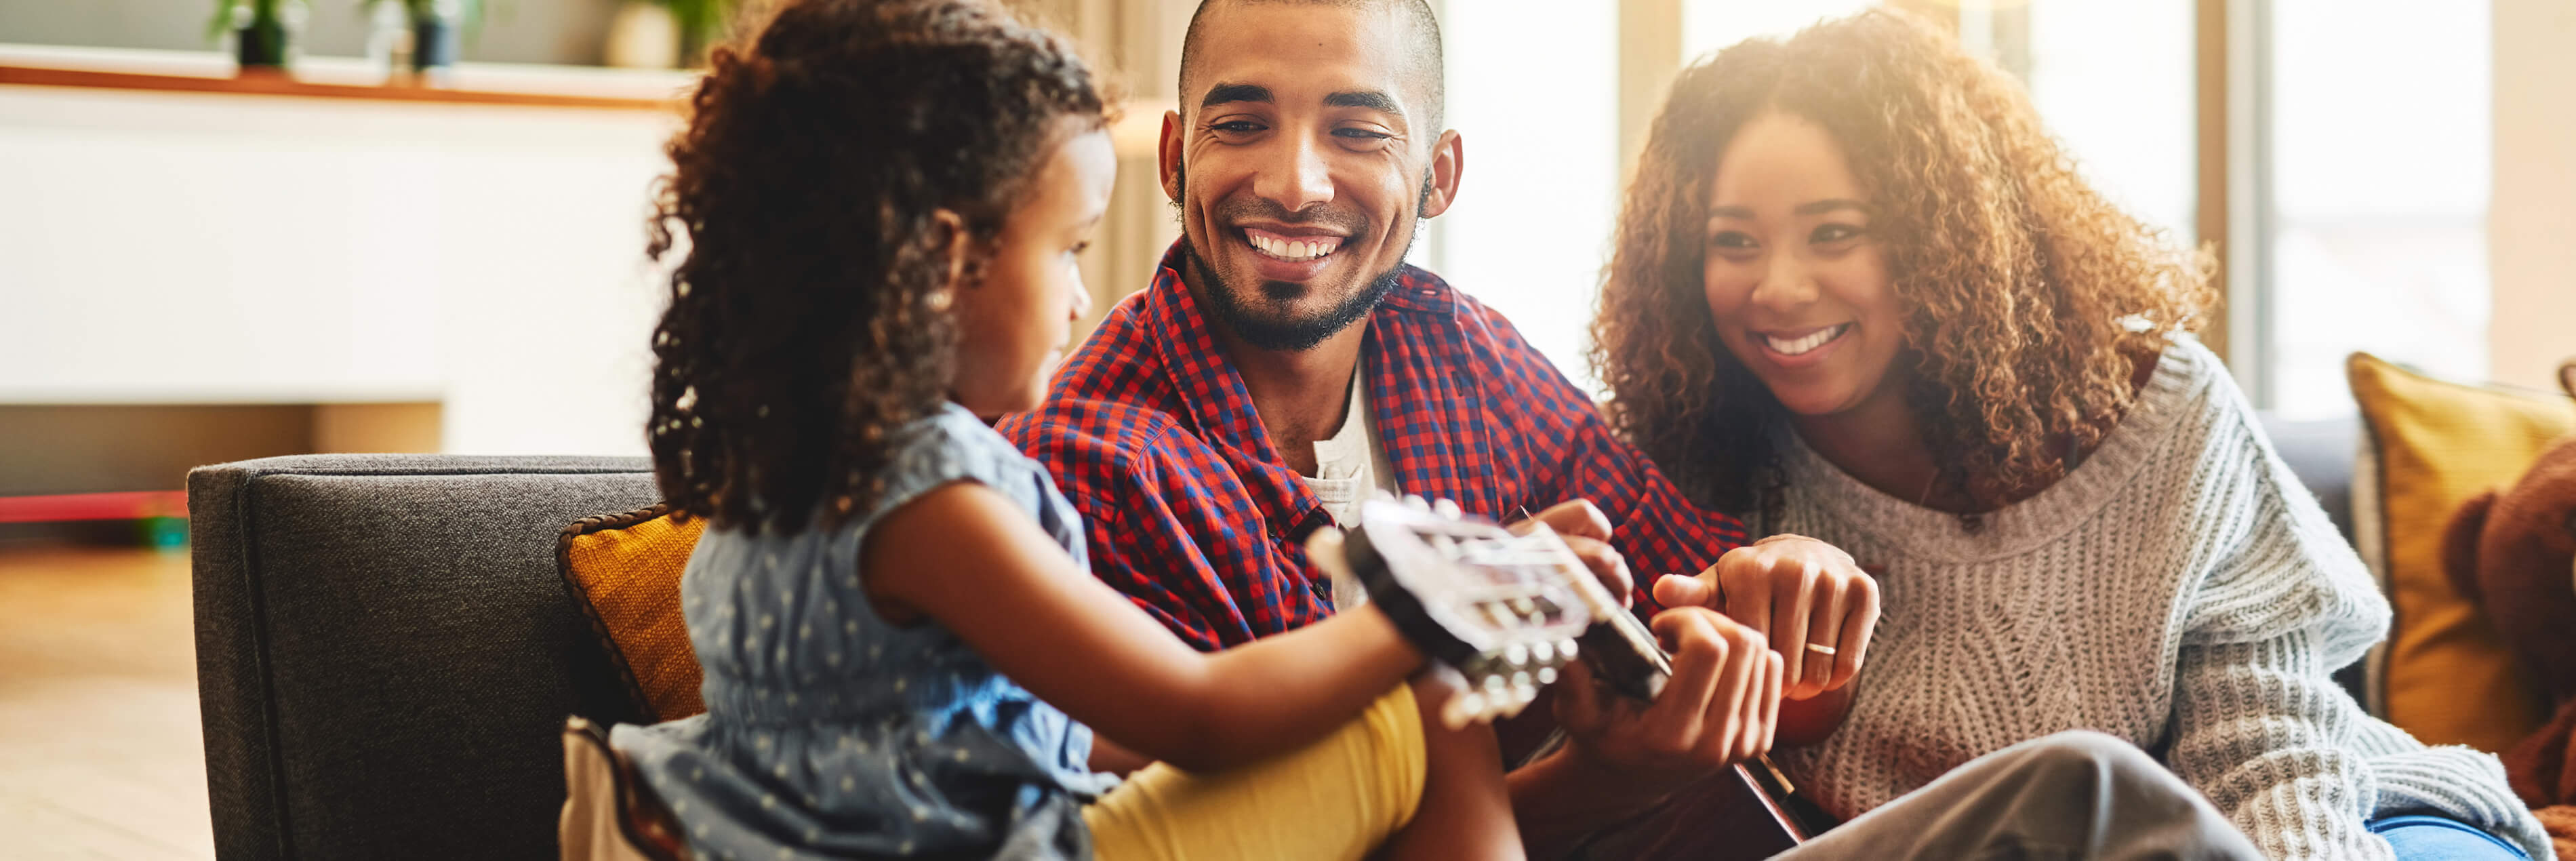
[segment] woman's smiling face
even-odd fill
[[[1889,374],[1906,338],[1880,241],[1871,231],[1875,209],[1851,172],[1841,144],[1818,124],[1790,114],[1768,110],[1746,123],[1720,155],[1709,198],[1703,285],[1710,314],[1726,348],[1796,416],[1821,417],[1844,413],[1879,398],[1902,398],[1902,388]]]

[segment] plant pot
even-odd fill
[[[298,22],[274,6],[236,6],[235,55],[241,69],[281,71],[290,65],[293,55],[293,42]]]
[[[429,15],[412,18],[412,71],[427,82],[443,84],[452,73],[461,52],[462,32],[461,21],[448,16]]]
[[[679,25],[667,7],[637,0],[630,0],[620,7],[611,20],[603,49],[606,64],[613,67],[667,69],[678,66]]]

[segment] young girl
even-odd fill
[[[1801,784],[1845,817],[1881,805],[1984,753],[2069,728],[2095,728],[2156,752],[2276,859],[2546,856],[2550,845],[2507,787],[2494,757],[2461,748],[2431,748],[2365,713],[2328,678],[2383,634],[2389,611],[2356,557],[2274,454],[2216,356],[2181,335],[2201,323],[2213,298],[2202,269],[2081,182],[2015,82],[1919,22],[1877,10],[1795,35],[1735,45],[1681,74],[1653,130],[1625,213],[1596,331],[1602,375],[1614,391],[1614,422],[1704,506],[1758,515],[1764,531],[1814,535],[1881,569],[1885,613],[1846,724],[1819,746],[1779,757]]]
[[[1057,39],[974,0],[804,0],[786,5],[746,48],[718,51],[694,96],[691,126],[668,147],[677,168],[662,193],[653,253],[685,247],[658,332],[650,439],[661,489],[678,510],[711,522],[683,577],[683,609],[704,674],[705,715],[612,734],[702,857],[1315,858],[1520,856],[1489,730],[1443,731],[1426,719],[1439,695],[1403,684],[1424,660],[1377,611],[1358,612],[1225,653],[1198,654],[1088,572],[1074,511],[1044,473],[985,425],[991,416],[1032,407],[1085,297],[1074,263],[1104,213],[1114,171],[1102,97],[1089,70]],[[1153,762],[1122,783],[1102,773]]]

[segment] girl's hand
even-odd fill
[[[1800,701],[1846,685],[1859,670],[1881,609],[1878,584],[1843,551],[1815,539],[1792,535],[1776,535],[1729,552],[1708,570],[1689,578],[1668,576],[1655,584],[1656,596],[1668,606],[1710,606],[1764,635],[1786,664],[1783,695]]]

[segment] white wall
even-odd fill
[[[656,148],[676,127],[676,118],[643,111],[410,104],[331,99],[0,86],[0,403],[313,403],[440,400],[446,450],[473,453],[641,453],[649,328],[660,303],[641,259],[648,184],[665,166]]]

